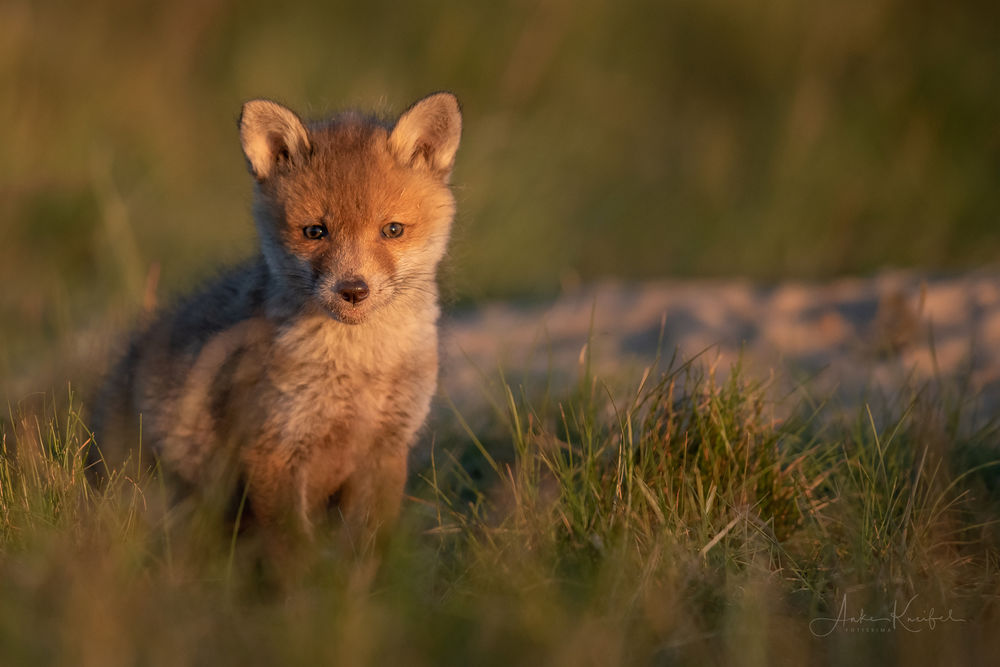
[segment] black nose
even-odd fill
[[[369,294],[369,289],[366,283],[361,278],[356,278],[340,282],[335,287],[335,291],[346,301],[352,304],[356,304],[366,299]]]

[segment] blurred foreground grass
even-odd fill
[[[96,665],[168,664],[509,665],[721,664],[736,665],[888,665],[987,664],[997,652],[1000,452],[996,427],[963,427],[963,402],[935,385],[902,392],[885,405],[859,409],[856,420],[834,417],[835,409],[808,403],[786,405],[797,417],[778,421],[762,387],[736,370],[723,384],[695,365],[650,372],[632,387],[611,388],[586,375],[560,399],[504,385],[491,433],[454,435],[455,415],[433,424],[434,453],[427,465],[413,473],[401,526],[376,573],[321,541],[307,559],[311,569],[281,592],[262,585],[244,541],[231,542],[224,527],[180,506],[163,512],[159,481],[123,472],[101,493],[86,485],[81,460],[90,437],[74,410],[39,418],[16,414],[4,422],[0,477],[0,663]]]
[[[248,182],[233,123],[242,100],[257,96],[277,97],[310,117],[352,105],[393,114],[432,89],[451,88],[464,102],[466,132],[455,177],[460,214],[445,283],[457,299],[552,293],[559,285],[610,275],[632,278],[669,275],[742,274],[767,279],[869,271],[886,264],[955,269],[994,260],[1000,248],[996,179],[1000,163],[998,6],[994,3],[870,0],[824,3],[715,0],[461,3],[276,3],[197,0],[155,3],[8,0],[0,5],[0,312],[1,371],[44,350],[44,343],[94,321],[128,317],[157,276],[161,296],[195,284],[216,265],[252,251]]]

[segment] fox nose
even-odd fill
[[[342,299],[352,304],[356,304],[366,299],[369,295],[369,290],[368,286],[363,279],[357,278],[338,282],[334,289],[340,295]]]

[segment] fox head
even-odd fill
[[[436,298],[435,271],[445,251],[456,206],[448,184],[461,134],[461,114],[456,97],[449,93],[437,93],[419,100],[391,124],[348,111],[325,122],[304,124],[294,112],[270,100],[254,100],[244,104],[239,123],[242,147],[255,183],[254,216],[268,269],[294,307],[317,307],[343,323],[356,324],[366,321],[376,313],[412,298]]]

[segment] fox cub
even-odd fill
[[[240,139],[254,183],[253,213],[260,244],[258,255],[155,318],[134,336],[125,356],[111,372],[98,401],[95,425],[102,466],[118,463],[141,438],[143,451],[151,449],[167,473],[189,487],[205,489],[226,474],[240,481],[252,522],[266,527],[290,523],[308,535],[315,521],[333,505],[342,513],[348,527],[371,535],[396,517],[402,500],[408,452],[428,414],[438,370],[436,269],[446,250],[456,205],[448,184],[462,130],[458,100],[448,92],[421,98],[392,124],[350,111],[323,122],[305,123],[289,109],[265,99],[245,103],[239,122]]]

